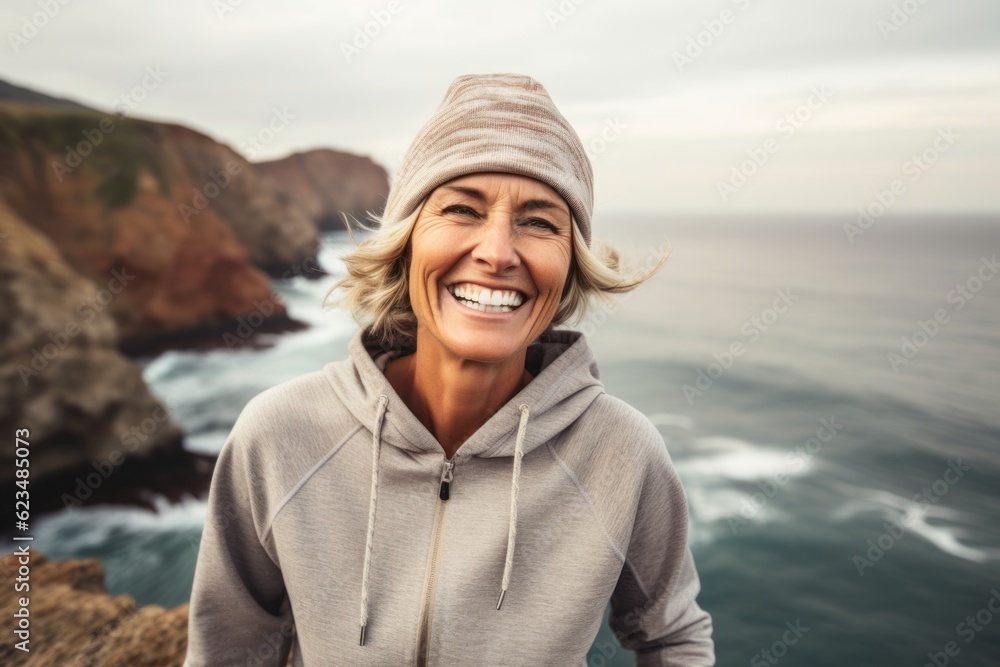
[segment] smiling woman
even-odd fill
[[[349,358],[269,389],[247,404],[218,458],[192,592],[188,665],[230,664],[270,636],[278,638],[275,664],[283,664],[294,642],[294,664],[583,665],[610,601],[610,624],[621,646],[637,652],[637,665],[714,665],[712,620],[695,600],[701,587],[687,540],[687,500],[662,438],[645,415],[604,391],[596,361],[581,332],[554,328],[583,314],[592,299],[632,290],[660,268],[666,257],[646,275],[624,270],[614,249],[591,240],[592,170],[579,138],[540,84],[526,75],[499,74],[459,76],[411,146],[396,177],[378,226],[344,258],[348,275],[332,287],[362,326],[349,343]],[[279,631],[293,620],[294,636]]]

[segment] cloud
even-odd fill
[[[296,113],[297,122],[267,147],[266,158],[301,149],[331,146],[374,156],[391,170],[439,103],[451,79],[466,72],[514,71],[530,74],[543,83],[586,142],[616,116],[629,127],[594,160],[599,206],[654,210],[755,211],[795,207],[828,212],[848,211],[941,125],[961,126],[965,138],[899,209],[998,210],[1000,198],[981,184],[1000,144],[1000,41],[994,27],[1000,23],[1000,5],[992,0],[846,0],[829,4],[776,0],[637,2],[559,0],[472,4],[455,0],[399,0],[395,13],[381,0],[347,2],[203,0],[140,4],[119,0],[66,3],[20,51],[0,50],[0,78],[104,108],[135,84],[146,66],[161,65],[171,77],[135,111],[136,115],[184,123],[234,146],[265,123],[276,106]],[[733,199],[721,201],[714,186],[746,152],[770,135],[783,116],[801,105],[813,85],[827,85],[834,94]],[[17,0],[0,7],[1,23],[14,33],[40,9],[37,1]],[[365,41],[369,42],[348,60],[343,46]],[[656,183],[672,183],[669,199]],[[677,53],[692,61],[679,69]]]

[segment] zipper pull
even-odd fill
[[[453,478],[453,474],[454,460],[446,460],[442,473],[440,491],[439,496],[442,501],[447,501],[449,498],[450,483]]]

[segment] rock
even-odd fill
[[[295,154],[279,160],[256,163],[257,169],[270,176],[311,218],[323,230],[341,230],[345,228],[340,213],[345,213],[367,221],[366,211],[381,212],[384,208],[389,189],[386,171],[368,158],[329,149],[320,149]]]
[[[19,86],[0,80],[0,100],[13,104],[21,103],[32,105],[43,105],[57,107],[65,107],[79,109],[92,109],[73,100],[51,96],[40,92]]]
[[[106,594],[103,565],[97,559],[51,561],[38,551],[30,551],[30,592],[16,592],[12,580],[19,575],[20,559],[29,559],[12,553],[0,557],[0,612],[10,628],[22,596],[29,597],[30,629],[30,654],[19,650],[14,645],[19,640],[10,636],[0,644],[0,665],[73,665],[77,667],[181,667],[186,656],[189,603],[169,609],[156,605],[137,606],[134,599],[126,594],[113,597]],[[291,653],[287,665],[294,664]]]
[[[317,227],[296,201],[290,200],[267,174],[227,147],[183,126],[162,124],[166,142],[181,158],[196,187],[186,191],[189,205],[194,208],[200,195],[209,203],[209,207],[231,226],[238,238],[248,249],[251,260],[271,275],[279,278],[288,269],[308,258],[315,257],[319,244]],[[227,182],[226,186],[217,188],[218,196],[212,196],[220,182]],[[195,213],[192,224],[203,214]]]
[[[289,319],[284,304],[271,291],[266,271],[279,274],[298,262],[312,261],[318,249],[318,234],[313,223],[291,203],[283,203],[276,188],[257,175],[251,165],[226,147],[187,128],[86,111],[43,107],[0,107],[0,196],[19,217],[48,235],[73,269],[94,282],[118,326],[120,348],[137,353],[185,336],[210,335],[219,346],[236,330],[240,318],[260,318],[259,330],[279,330],[301,326]],[[129,284],[118,290],[124,275]]]
[[[126,458],[148,456],[157,450],[180,452],[182,433],[166,412],[162,403],[150,393],[138,368],[117,350],[117,327],[93,282],[73,271],[49,238],[19,218],[0,200],[0,328],[0,431],[13,435],[16,429],[29,429],[30,478],[33,485],[46,476],[98,462],[113,468]],[[14,447],[0,448],[0,483],[15,479]],[[146,423],[150,428],[134,431]]]

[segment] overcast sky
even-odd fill
[[[133,95],[130,115],[187,124],[253,157],[247,137],[264,137],[276,110],[291,118],[254,157],[268,159],[311,148],[328,147],[369,155],[392,173],[416,132],[438,106],[452,78],[464,73],[511,72],[529,74],[541,82],[591,150],[598,212],[637,211],[684,213],[813,212],[854,215],[897,181],[901,184],[889,214],[920,212],[1000,212],[1000,4],[995,0],[701,0],[648,1],[568,0],[473,2],[454,0],[363,0],[328,2],[316,0],[179,0],[155,3],[114,0],[5,0],[0,11],[5,37],[0,52],[0,78],[110,111],[121,95]],[[158,84],[147,72],[160,71]]]

